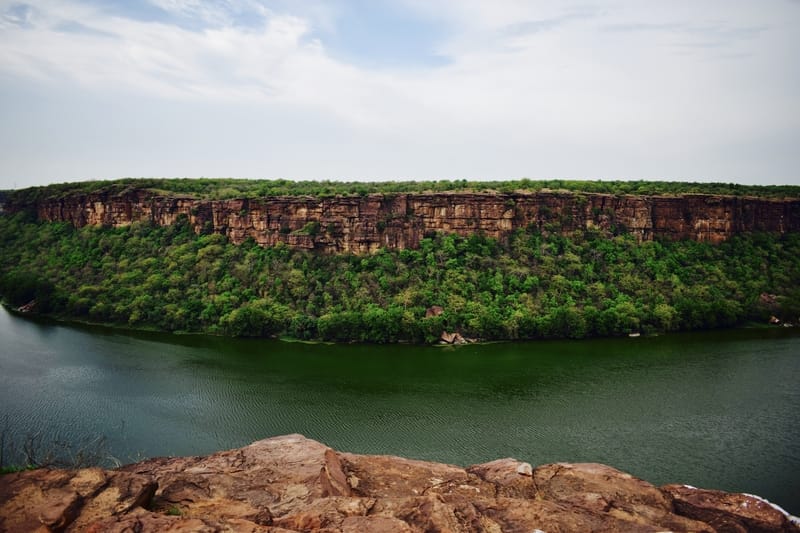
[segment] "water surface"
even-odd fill
[[[20,318],[1,310],[0,321],[0,422],[16,437],[40,432],[44,442],[81,442],[92,436],[106,435],[110,454],[126,462],[149,456],[202,454],[285,433],[300,433],[345,451],[399,455],[464,465],[510,456],[536,464],[558,461],[589,461],[609,464],[657,484],[677,482],[703,487],[760,494],[798,514],[800,503],[800,331],[791,329],[745,330],[672,335],[648,338],[496,344],[450,348],[399,346],[327,345],[126,332],[94,327],[77,327]]]

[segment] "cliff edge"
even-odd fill
[[[89,531],[93,532],[150,531],[225,531],[282,533],[304,531],[347,532],[438,532],[595,531],[644,532],[669,531],[728,532],[800,532],[797,519],[757,497],[674,485],[659,487],[604,465],[559,463],[534,467],[513,459],[502,459],[467,468],[386,456],[369,456],[338,452],[298,434],[262,440],[245,447],[201,457],[151,459],[111,471],[96,468],[73,471],[43,469],[0,476],[0,531]]]
[[[628,232],[641,241],[657,239],[688,239],[704,242],[719,243],[736,234],[750,232],[788,233],[800,231],[800,199],[783,199],[697,194],[644,196],[550,191],[502,193],[449,192],[435,193],[392,193],[326,197],[306,196],[276,196],[223,200],[212,200],[160,195],[148,189],[129,188],[122,191],[73,194],[36,200],[31,204],[6,200],[5,211],[30,210],[41,221],[67,222],[79,228],[86,225],[123,226],[142,221],[165,227],[185,219],[195,233],[220,233],[237,244],[251,238],[261,246],[273,246],[279,243],[330,253],[369,253],[383,247],[395,249],[417,248],[422,238],[437,232],[469,236],[478,233],[504,241],[516,230],[534,228],[539,231],[567,236],[576,231],[596,231],[608,236]]]

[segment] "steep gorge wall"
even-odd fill
[[[717,243],[739,233],[759,231],[777,233],[800,231],[800,199],[785,200],[710,195],[646,196],[549,192],[498,194],[490,193],[377,194],[364,196],[313,197],[301,196],[222,200],[201,200],[185,197],[161,196],[145,190],[131,190],[118,194],[97,193],[41,201],[34,205],[38,218],[45,221],[66,221],[77,227],[88,225],[124,226],[140,220],[168,226],[185,216],[196,233],[211,232],[223,234],[236,244],[251,238],[264,247],[282,242],[292,246],[332,253],[368,253],[381,248],[415,248],[425,236],[435,232],[451,233],[466,236],[479,232],[503,240],[515,229],[533,226],[544,232],[569,234],[577,230],[595,230],[608,234],[628,232],[640,240],[659,238],[692,240]],[[34,206],[20,206],[9,202],[4,209],[12,211]]]

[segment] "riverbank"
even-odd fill
[[[273,533],[297,531],[355,532],[490,531],[691,531],[704,532],[725,531],[800,532],[800,520],[758,497],[673,484],[659,487],[605,465],[560,463],[532,467],[529,463],[509,458],[463,468],[451,465],[386,456],[360,455],[336,451],[297,434],[258,441],[245,447],[200,457],[150,459],[115,470],[87,469],[74,471],[42,470],[0,475],[0,530],[29,532],[41,526],[60,531],[239,531]]]
[[[34,311],[27,311],[13,306],[4,301],[0,301],[0,306],[12,314],[29,320],[75,327],[96,328],[124,334],[146,333],[196,337],[208,336],[222,339],[233,337],[220,332],[199,332],[162,330],[154,326],[141,325],[137,327],[126,325],[104,322],[100,322],[53,314],[41,314]],[[473,345],[486,345],[515,342],[520,340],[501,339],[491,340],[469,338],[465,339],[458,333],[443,332],[439,338],[430,343],[415,343],[403,340],[399,340],[392,344],[430,346],[445,348]],[[268,337],[262,337],[263,340],[274,340],[287,343],[297,343],[315,345],[357,344],[371,345],[379,343],[360,341],[340,341],[336,342],[317,339],[302,339],[286,335],[276,335]],[[762,329],[795,328],[796,324],[780,322],[759,322],[750,321],[738,325],[712,329],[719,330]],[[669,334],[689,333],[693,330],[682,331],[678,330],[669,332],[650,332],[643,335],[638,332],[606,338],[638,338],[642,336],[648,337]],[[531,339],[526,342],[534,342],[546,340],[559,340],[557,337],[546,339]],[[594,337],[600,339],[605,337]]]

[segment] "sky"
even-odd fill
[[[47,0],[0,1],[0,190],[76,180],[128,177],[222,177],[353,180],[444,179],[634,179],[732,182],[750,184],[800,184],[800,0],[215,0]]]

